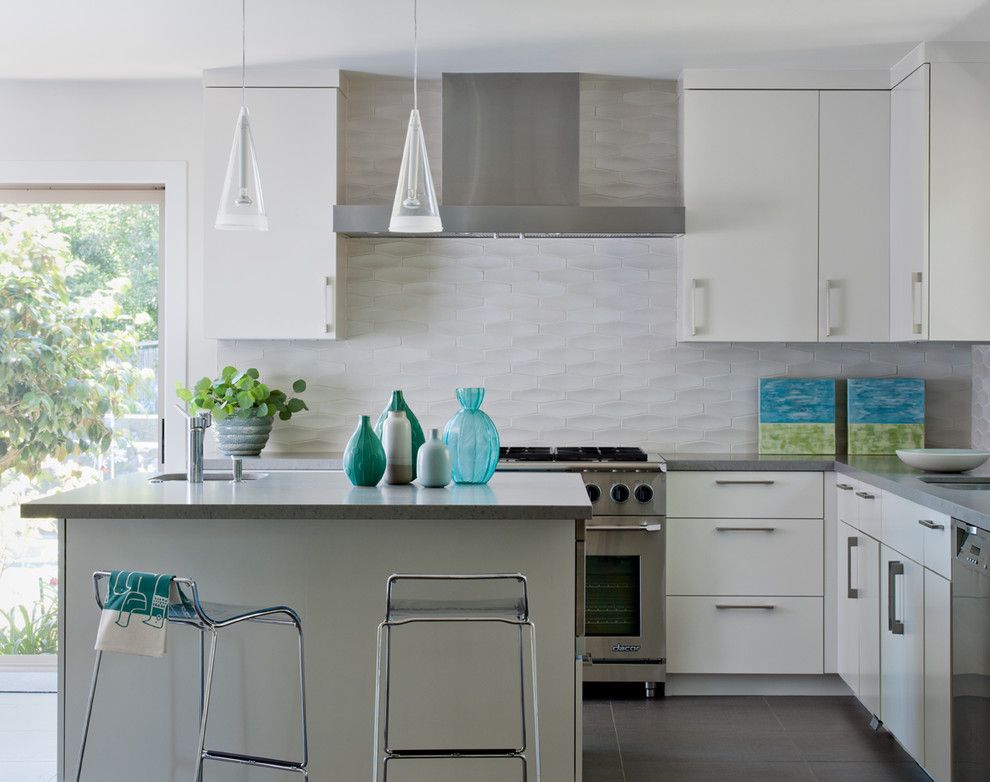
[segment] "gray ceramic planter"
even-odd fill
[[[267,443],[273,424],[273,417],[262,417],[253,417],[247,418],[230,417],[216,423],[218,450],[228,456],[258,456]]]

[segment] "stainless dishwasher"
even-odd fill
[[[954,519],[953,530],[956,554],[952,563],[951,601],[952,623],[952,782],[990,781],[990,532]]]

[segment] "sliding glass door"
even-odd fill
[[[74,189],[33,188],[0,190],[0,674],[9,679],[14,671],[53,669],[57,643],[57,540],[54,520],[20,520],[18,504],[36,497],[129,473],[157,471],[161,453],[163,380],[159,372],[159,353],[162,348],[162,189]]]

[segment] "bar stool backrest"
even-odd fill
[[[519,573],[491,574],[393,574],[387,579],[385,622],[393,624],[415,621],[502,621],[515,624],[529,622],[528,587],[526,577]]]
[[[174,577],[172,583],[176,585],[181,603],[192,611],[201,623],[209,628],[216,623],[205,613],[200,599],[198,587],[195,581],[189,578],[181,577]],[[97,605],[102,611],[106,600],[106,593],[109,588],[109,580],[112,575],[110,571],[94,571],[93,576],[94,592]],[[106,587],[100,587],[106,581]]]

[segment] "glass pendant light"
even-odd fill
[[[390,232],[405,233],[435,233],[443,230],[436,195],[430,170],[425,139],[418,107],[418,33],[417,0],[413,0],[414,52],[413,91],[414,105],[410,115],[397,186],[389,227]]]
[[[215,222],[215,228],[225,230],[252,230],[265,231],[269,228],[265,207],[258,164],[246,101],[245,6],[246,0],[242,0],[242,103],[236,123],[222,192]]]

